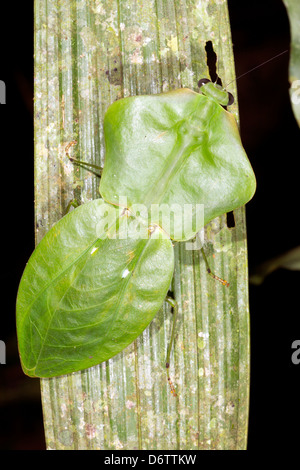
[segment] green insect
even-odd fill
[[[149,324],[163,303],[171,283],[174,266],[173,241],[191,240],[201,228],[216,217],[244,205],[252,198],[256,187],[255,176],[241,143],[237,125],[233,116],[222,107],[228,105],[228,93],[208,80],[201,80],[201,93],[182,89],[156,95],[145,95],[125,98],[115,102],[108,108],[104,121],[106,156],[100,183],[100,198],[80,206],[66,215],[47,233],[33,253],[26,267],[20,283],[17,302],[17,328],[20,356],[24,372],[31,377],[49,377],[63,375],[94,366],[115,356],[136,339]]]

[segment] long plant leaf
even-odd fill
[[[290,57],[289,72],[290,92],[290,96],[292,108],[297,122],[300,127],[300,101],[299,97],[300,79],[300,30],[299,26],[300,20],[300,4],[298,0],[282,0],[286,7],[289,18],[290,25],[291,39],[291,46]]]
[[[171,396],[165,373],[165,358],[171,332],[172,317],[169,306],[165,305],[141,336],[129,347],[109,361],[74,374],[41,381],[43,409],[47,448],[55,449],[244,449],[247,439],[249,384],[249,332],[246,235],[244,209],[234,211],[235,227],[228,229],[225,216],[215,219],[205,230],[205,251],[212,271],[230,281],[230,288],[225,288],[207,275],[205,263],[195,241],[191,251],[183,242],[175,245],[175,270],[173,289],[179,307],[174,346],[170,363],[170,374],[178,397]],[[74,157],[96,164],[103,163],[105,152],[103,133],[103,118],[109,105],[121,97],[158,93],[185,87],[198,92],[197,81],[203,77],[210,78],[207,63],[206,43],[212,44],[218,59],[218,73],[225,85],[234,79],[233,55],[226,2],[207,0],[200,2],[192,0],[165,0],[92,2],[80,0],[35,0],[35,190],[37,243],[62,216],[70,201],[75,198],[85,203],[98,197],[99,178],[69,162],[64,149],[73,139],[79,142],[72,150]],[[236,98],[236,90],[233,81],[229,88]],[[237,117],[236,103],[230,110]]]

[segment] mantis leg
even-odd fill
[[[207,258],[204,250],[202,246],[201,251],[202,255],[204,259],[206,265],[207,273],[214,279],[220,282],[221,282],[222,285],[226,287],[229,287],[229,282],[219,277],[213,273],[212,272],[209,266]]]
[[[175,336],[175,325],[177,317],[178,311],[178,305],[176,301],[171,296],[167,296],[165,300],[170,304],[173,309],[173,317],[171,334],[171,338],[168,346],[166,360],[166,365],[167,379],[170,386],[171,392],[173,396],[177,396],[175,388],[171,380],[169,373],[170,357]],[[230,283],[219,277],[212,272],[209,266],[208,261],[203,248],[201,248],[202,256],[203,256],[208,274],[214,279],[220,282],[223,286],[228,287]]]
[[[196,236],[194,241],[193,241],[186,243],[186,249],[191,250],[196,250],[200,249],[204,260],[205,261],[207,273],[214,279],[220,282],[223,286],[227,287],[229,286],[229,282],[219,277],[213,273],[212,272],[209,266],[209,264],[203,248],[203,241],[199,236],[200,231]]]
[[[71,207],[77,208],[80,204],[77,200],[78,199],[72,199],[68,204],[65,210],[64,216],[65,215],[70,211]]]
[[[74,141],[72,141],[66,146],[65,151],[66,155],[72,163],[82,167],[86,169],[96,176],[100,178],[103,168],[100,166],[78,160],[70,156],[69,151],[69,149],[78,143],[75,139]],[[64,215],[68,213],[71,208],[72,207],[77,208],[80,204],[76,199],[72,199],[67,206]],[[99,174],[91,170],[91,168],[97,170],[101,173]]]
[[[171,334],[171,338],[168,346],[166,360],[166,365],[167,379],[170,386],[171,394],[175,397],[177,396],[175,388],[171,380],[169,373],[170,358],[172,347],[174,342],[175,334],[175,325],[177,317],[178,309],[178,305],[176,301],[172,298],[168,296],[167,296],[165,300],[170,304],[173,309],[173,317]]]
[[[75,139],[74,141],[72,141],[66,146],[65,151],[66,155],[72,163],[86,169],[96,176],[100,177],[103,169],[101,166],[78,160],[74,158],[69,155],[69,149],[78,143]],[[94,170],[92,169],[98,170],[99,174],[91,170]]]

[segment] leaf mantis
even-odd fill
[[[17,302],[17,328],[20,356],[24,372],[31,377],[51,377],[67,374],[93,366],[109,359],[119,353],[140,335],[154,317],[165,299],[172,279],[174,266],[173,241],[190,241],[211,219],[244,205],[252,198],[256,187],[255,176],[242,146],[235,118],[221,106],[228,106],[228,93],[208,80],[201,80],[201,93],[182,89],[156,95],[141,95],[118,100],[108,108],[104,120],[106,155],[99,190],[101,198],[80,206],[63,217],[46,235],[34,251],[26,267],[20,283]]]

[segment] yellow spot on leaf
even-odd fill
[[[172,52],[178,52],[178,47],[177,36],[171,36],[171,39],[167,41],[167,44],[169,48],[170,48]]]

